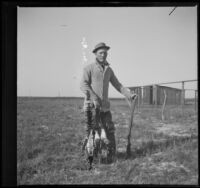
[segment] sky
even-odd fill
[[[57,96],[68,97],[84,97],[80,89],[80,82],[84,66],[94,62],[95,56],[92,51],[97,43],[101,42],[105,42],[110,48],[107,59],[120,82],[126,87],[130,87],[167,82],[197,79],[197,6],[193,7],[177,7],[171,15],[168,15],[175,7],[50,7],[18,7],[17,38],[17,90],[18,96],[48,96],[53,97]],[[109,97],[124,97],[109,84]],[[197,89],[197,82],[187,82],[184,89]],[[181,84],[172,84],[167,86],[181,88]],[[193,96],[194,91],[187,91],[186,96]]]

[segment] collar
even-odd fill
[[[106,61],[103,63],[101,63],[105,66],[109,66],[110,64]],[[95,63],[100,66],[102,65],[95,59]]]

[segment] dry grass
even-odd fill
[[[87,165],[84,158],[80,154],[80,142],[84,136],[84,124],[82,108],[83,99],[51,98],[18,98],[17,129],[17,168],[18,176],[17,180],[19,185],[30,184],[198,184],[198,162],[197,117],[193,106],[185,106],[184,110],[179,107],[171,106],[167,107],[165,113],[165,121],[161,122],[161,108],[154,108],[146,106],[137,111],[134,118],[134,125],[132,133],[132,156],[128,159],[125,158],[126,139],[128,127],[129,110],[125,100],[111,100],[113,120],[116,126],[117,158],[115,163],[107,165],[95,165],[95,169],[91,171],[87,171]]]

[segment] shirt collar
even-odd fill
[[[109,66],[110,65],[106,60],[102,65],[107,66]],[[101,65],[95,58],[95,63],[100,66],[101,66]]]

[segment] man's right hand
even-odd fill
[[[94,103],[95,110],[96,109],[100,109],[101,105],[101,102],[98,98],[98,100],[94,100],[93,104]]]
[[[99,110],[102,104],[101,103],[101,99],[95,94],[93,94],[92,97],[92,99],[95,109],[99,108]]]

